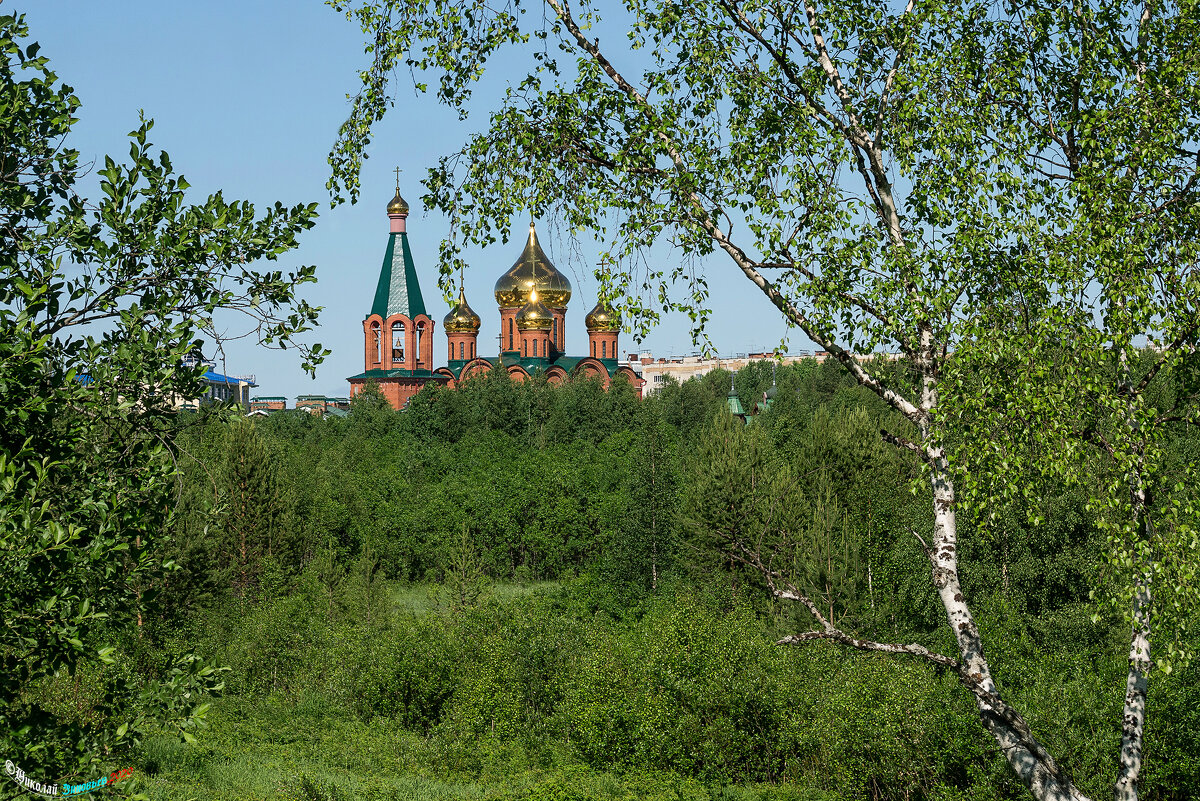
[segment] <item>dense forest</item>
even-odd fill
[[[340,420],[287,411],[252,421],[216,407],[179,420],[180,484],[165,557],[177,566],[151,593],[153,610],[127,644],[148,672],[164,669],[174,653],[192,651],[229,670],[194,746],[165,735],[145,741],[139,762],[153,798],[1024,798],[1027,793],[987,736],[957,679],[923,662],[820,643],[780,647],[775,640],[813,625],[806,611],[771,596],[729,543],[757,540],[843,630],[946,650],[953,648],[920,544],[932,521],[916,461],[881,440],[878,431],[899,426],[892,414],[834,363],[809,361],[778,368],[760,361],[732,376],[722,369],[642,400],[626,385],[514,383],[503,376],[478,377],[456,392],[429,386],[401,413],[367,391]],[[973,600],[1002,683],[1081,788],[1103,794],[1119,742],[1126,626],[1089,599],[1104,580],[1102,542],[1081,488],[1053,487],[1035,477],[1037,515],[1017,502],[969,521],[963,541],[964,589]],[[1200,782],[1200,682],[1192,667],[1157,679],[1150,710],[1145,798],[1190,799]],[[725,409],[731,378],[745,407],[759,410],[745,425]],[[78,678],[61,702],[86,706]],[[1199,439],[1187,430],[1173,448],[1186,456]]]

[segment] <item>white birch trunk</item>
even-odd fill
[[[1128,675],[1123,714],[1123,723],[1117,782],[1114,787],[1114,800],[1119,801],[1138,801],[1138,781],[1143,760],[1142,748],[1145,722],[1149,671],[1151,667],[1150,650],[1150,625],[1151,581],[1149,575],[1141,575],[1135,592]]]
[[[1001,699],[984,652],[982,638],[962,593],[957,564],[958,549],[955,489],[945,450],[933,434],[929,417],[938,404],[937,369],[930,335],[927,329],[922,336],[923,351],[920,366],[923,376],[921,407],[925,413],[920,426],[929,467],[934,510],[934,529],[930,552],[934,582],[959,649],[965,683],[975,696],[977,709],[984,727],[995,739],[1009,764],[1034,797],[1041,801],[1080,801],[1085,798],[1061,772],[1051,756],[1034,736],[1021,716]]]
[[[1010,765],[1035,798],[1041,801],[1079,801],[1084,798],[1061,773],[1051,757],[1022,725],[1023,721],[1000,698],[983,649],[982,639],[961,591],[957,566],[957,533],[953,483],[945,468],[945,454],[937,447],[931,480],[935,507],[935,526],[931,552],[935,584],[957,642],[966,673],[979,689],[973,689],[979,714],[984,726],[995,739]]]
[[[1143,760],[1143,744],[1149,671],[1151,667],[1150,648],[1150,631],[1152,572],[1148,567],[1137,572],[1135,577],[1127,683],[1122,718],[1122,736],[1114,795],[1115,801],[1135,801],[1138,797],[1138,781]],[[1137,442],[1130,486],[1130,504],[1134,529],[1140,534],[1143,542],[1149,542],[1152,534],[1148,508],[1149,500],[1146,483],[1144,442]],[[1121,348],[1118,357],[1120,372],[1120,387],[1127,398],[1124,423],[1129,432],[1136,434],[1138,430],[1136,400],[1127,351]],[[1125,303],[1119,300],[1117,306],[1123,310]]]

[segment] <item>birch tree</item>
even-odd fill
[[[1184,637],[1200,601],[1196,564],[1195,464],[1168,465],[1166,445],[1174,430],[1197,419],[1196,335],[1200,322],[1200,278],[1197,274],[1197,91],[1196,22],[1193,8],[1149,3],[1129,13],[1118,8],[1033,5],[1018,9],[1004,41],[1017,60],[1001,89],[1016,123],[1029,131],[1037,179],[1055,186],[1060,202],[1049,208],[1041,239],[1025,244],[1023,269],[1036,273],[1047,266],[1059,284],[1009,298],[1004,321],[993,316],[959,341],[953,373],[984,379],[948,397],[939,414],[966,423],[974,446],[963,453],[962,473],[978,502],[1030,493],[1030,487],[1004,485],[999,476],[1020,463],[1048,476],[1076,481],[1101,478],[1092,506],[1107,535],[1105,584],[1096,590],[1096,599],[1122,613],[1131,631],[1115,798],[1137,799],[1150,679],[1154,671],[1169,672],[1192,661]],[[1002,382],[984,365],[1007,362]]]
[[[487,125],[428,172],[425,202],[451,216],[451,233],[442,248],[444,274],[458,270],[463,245],[487,245],[515,213],[556,214],[568,227],[603,239],[601,293],[619,299],[634,334],[643,334],[666,309],[689,313],[700,337],[709,318],[707,271],[730,270],[766,296],[785,318],[903,417],[905,429],[882,432],[888,442],[921,461],[933,528],[922,541],[957,652],[938,654],[920,645],[869,640],[842,630],[780,570],[770,553],[743,542],[742,558],[762,574],[776,596],[804,604],[816,625],[782,642],[829,640],[854,648],[913,657],[956,674],[1015,773],[1039,800],[1084,797],[1000,690],[959,577],[959,515],[964,501],[983,507],[1014,489],[970,470],[999,465],[1003,455],[983,442],[948,447],[956,409],[975,420],[1051,420],[1040,455],[1055,435],[1062,453],[1046,459],[1046,469],[1076,470],[1087,440],[1106,436],[1123,497],[1113,520],[1134,637],[1118,796],[1135,797],[1148,660],[1144,615],[1151,581],[1167,543],[1150,537],[1142,477],[1153,473],[1153,440],[1145,432],[1143,390],[1194,350],[1195,328],[1183,323],[1158,326],[1161,311],[1184,321],[1192,298],[1190,220],[1195,199],[1194,10],[1189,6],[1106,3],[850,2],[728,0],[596,2],[592,0],[331,1],[367,33],[368,65],[330,158],[334,199],[353,198],[371,128],[393,104],[391,82],[401,70],[465,116],[487,106]],[[1146,336],[1170,336],[1161,365],[1102,384],[1088,353],[1132,354]],[[1074,393],[1049,403],[1035,374],[1076,340],[1109,344],[1064,363]],[[522,64],[501,97],[479,104],[471,93],[491,60]],[[1016,364],[1031,365],[1031,377],[990,394],[963,376],[959,350],[995,384]],[[853,357],[881,348],[901,354],[911,382]],[[646,254],[671,246],[679,256],[676,266],[656,268]],[[1095,411],[1092,430],[1066,421],[1080,411],[1074,400]],[[1022,330],[1013,315],[1023,309],[1039,322]],[[1046,344],[1022,359],[1008,358],[1032,342]],[[1180,505],[1172,519],[1185,524],[1189,511]]]

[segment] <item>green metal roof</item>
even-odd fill
[[[450,371],[457,380],[466,366],[477,359],[474,358],[470,359],[451,359],[443,368]],[[494,363],[494,360],[482,359],[490,363]]]
[[[731,388],[730,392],[728,393],[726,403],[728,408],[732,415],[737,416],[745,416],[745,411],[735,390]]]
[[[553,362],[548,357],[525,357],[520,360],[520,364],[527,372],[532,373],[547,370],[552,366]]]
[[[374,299],[369,316],[376,314],[385,319],[393,314],[402,314],[410,319],[427,314],[420,288],[406,233],[392,233],[389,238]]]
[[[432,370],[426,369],[416,369],[412,370],[404,369],[373,369],[350,377],[346,380],[374,379],[389,378],[405,378],[409,377],[422,378],[428,378],[433,376]]]
[[[586,359],[589,359],[600,363],[605,368],[608,373],[610,378],[615,376],[620,366],[616,359],[607,359],[585,356],[579,357],[561,356],[554,361],[554,365],[561,367],[569,373],[573,372],[579,363]]]

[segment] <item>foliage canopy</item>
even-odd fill
[[[314,280],[313,266],[289,272],[259,268],[295,247],[299,234],[313,225],[316,205],[274,206],[261,215],[248,203],[212,195],[197,205],[186,202],[187,183],[148,139],[153,122],[143,119],[131,134],[128,161],[107,158],[99,170],[101,197],[91,202],[77,191],[84,168],[66,143],[81,103],[51,69],[20,16],[0,15],[0,119],[0,388],[0,619],[0,749],[17,764],[66,781],[93,774],[101,758],[124,751],[146,731],[172,720],[186,737],[204,711],[203,693],[220,686],[220,671],[187,653],[140,673],[130,657],[130,638],[140,636],[143,613],[173,565],[160,557],[175,490],[173,400],[201,396],[203,366],[184,366],[200,334],[214,335],[214,315],[240,312],[263,343],[300,349],[310,370],[325,354],[320,345],[301,346],[294,337],[314,325],[318,310],[299,297],[298,286]],[[73,681],[93,683],[100,698],[89,718],[57,701],[56,688]]]
[[[609,296],[621,295],[635,331],[641,334],[665,308],[689,312],[700,336],[707,318],[708,280],[685,260],[717,253],[768,297],[788,321],[824,348],[907,421],[886,439],[921,458],[929,485],[934,524],[923,541],[958,656],[852,637],[838,628],[751,543],[740,543],[744,558],[769,577],[776,592],[805,604],[817,624],[794,641],[828,637],[851,646],[919,656],[956,671],[1016,772],[1038,798],[1079,798],[1071,780],[999,691],[960,581],[958,513],[1012,500],[1003,468],[1042,460],[1052,475],[1087,472],[1079,457],[1097,442],[1112,469],[1114,571],[1132,631],[1117,797],[1136,798],[1151,637],[1166,635],[1171,659],[1186,659],[1173,636],[1198,606],[1186,565],[1194,562],[1193,507],[1152,487],[1168,422],[1196,415],[1195,395],[1184,396],[1182,414],[1151,415],[1145,392],[1195,359],[1200,281],[1196,273],[1197,18],[1191,4],[1117,3],[872,2],[777,4],[737,0],[590,2],[445,3],[363,0],[330,3],[363,26],[372,60],[331,157],[334,198],[354,191],[370,129],[390,107],[389,80],[400,65],[436,79],[438,99],[466,115],[474,82],[502,51],[517,52],[527,66],[498,100],[485,129],[428,172],[426,202],[452,217],[442,268],[453,271],[462,242],[486,244],[517,211],[559,214],[572,230],[596,232],[606,246],[597,275]],[[882,346],[902,354],[910,370],[905,382],[852,358]],[[647,266],[647,249],[665,241],[686,257],[675,269]],[[1029,442],[974,442],[997,429],[1046,434]],[[1148,340],[1164,347],[1142,372],[1131,368],[1135,349]],[[957,440],[951,422],[964,412],[981,426]]]

